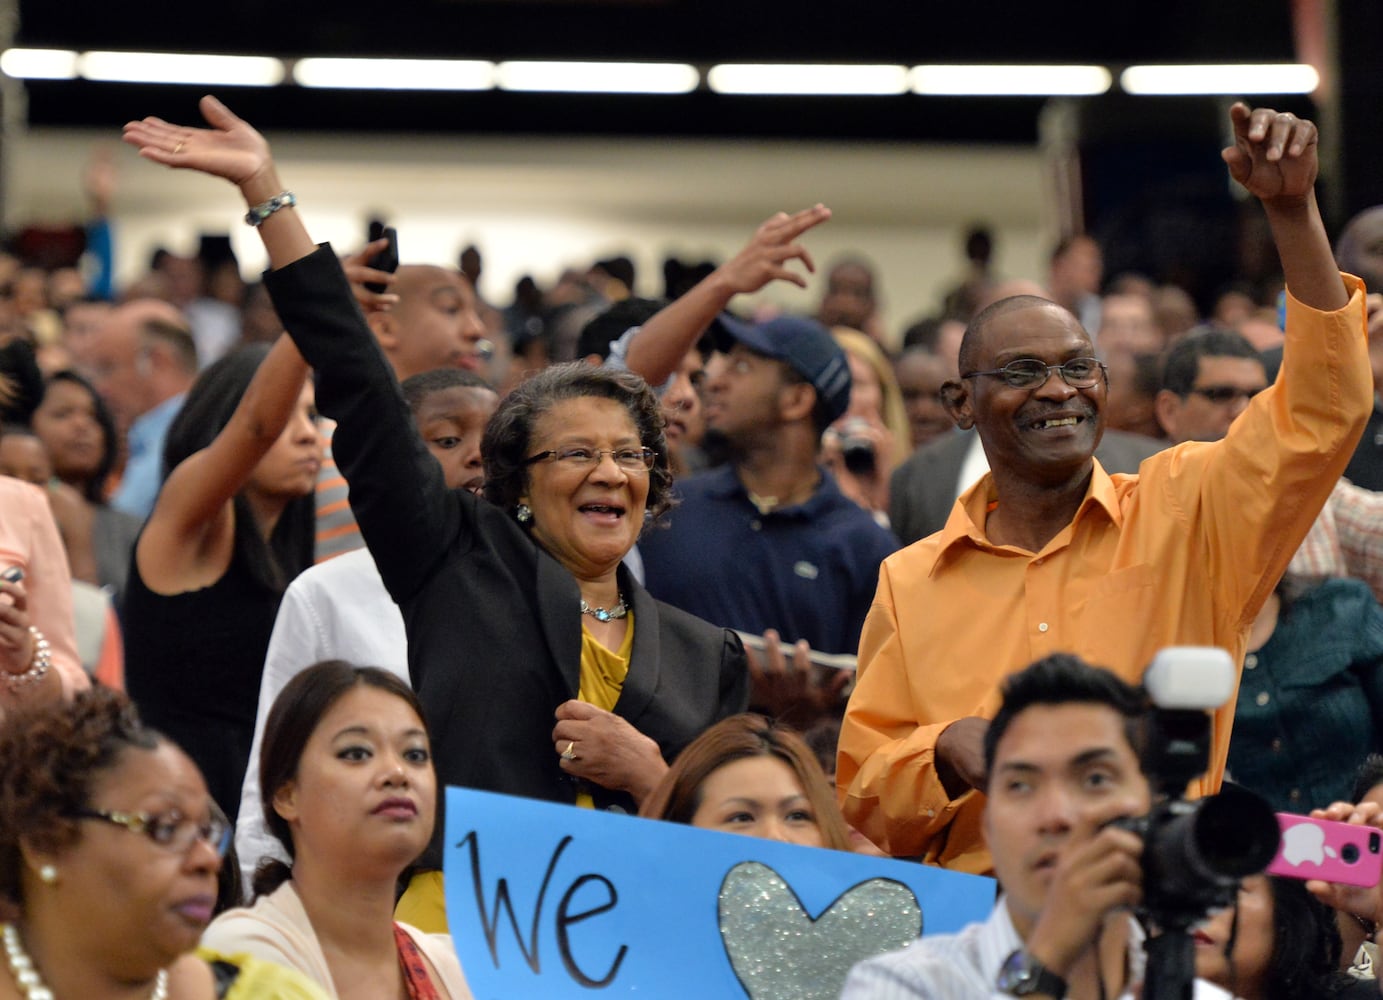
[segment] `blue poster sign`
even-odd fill
[[[836,997],[851,964],[866,957],[903,946],[923,934],[948,933],[989,916],[996,894],[993,880],[911,863],[790,844],[459,788],[448,788],[444,874],[449,927],[476,1000],[636,997],[699,1000],[807,1000]]]

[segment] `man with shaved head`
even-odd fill
[[[142,519],[150,514],[162,480],[162,452],[167,430],[182,404],[185,395],[197,375],[198,360],[188,321],[178,308],[162,300],[147,298],[124,303],[107,314],[86,345],[85,364],[96,388],[113,412],[119,431],[127,438],[128,456],[119,489],[111,500],[115,508]]]
[[[842,726],[837,777],[847,820],[885,851],[975,873],[993,870],[983,838],[984,736],[1006,675],[1050,653],[1068,652],[1108,666],[1135,683],[1156,651],[1169,645],[1218,645],[1242,664],[1250,625],[1338,480],[1366,418],[1373,395],[1366,354],[1363,288],[1337,272],[1313,194],[1317,163],[1315,126],[1293,116],[1236,104],[1230,114],[1236,143],[1223,154],[1233,178],[1261,200],[1274,235],[1290,294],[1283,368],[1276,384],[1258,394],[1221,442],[1188,442],[1145,459],[1138,474],[1108,474],[1092,456],[1103,432],[1108,380],[1090,336],[1071,312],[1049,300],[1025,295],[999,301],[974,317],[961,344],[960,377],[945,386],[948,409],[959,426],[977,431],[991,471],[956,501],[945,528],[886,559],[860,644],[858,679]],[[1200,790],[1218,787],[1228,750],[1232,702],[1215,713],[1211,764]]]
[[[369,317],[371,328],[400,381],[420,373],[440,368],[455,367],[483,373],[489,350],[484,343],[485,329],[476,312],[477,300],[469,281],[458,271],[434,265],[404,265],[398,269],[390,290],[400,298],[389,311],[371,313]]]

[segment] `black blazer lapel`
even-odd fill
[[[567,685],[569,698],[576,698],[579,692],[580,676],[581,625],[579,612],[580,594],[579,587],[571,574],[546,552],[537,548],[537,578],[536,582],[538,613],[546,643],[553,660]]]
[[[658,603],[632,577],[622,564],[620,568],[620,587],[624,593],[633,593],[634,634],[629,670],[614,712],[633,723],[648,709],[659,683],[661,645],[660,641],[661,627]]]

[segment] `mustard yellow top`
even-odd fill
[[[598,642],[583,622],[578,699],[606,711],[613,711],[628,673],[634,632],[634,622],[632,613],[627,618],[628,624],[623,641],[617,651],[613,651]],[[576,804],[583,808],[594,808],[594,802],[591,795],[583,791],[578,793]]]
[[[581,669],[578,699],[606,711],[613,711],[628,673],[634,630],[634,622],[632,612],[627,619],[628,624],[623,641],[617,651],[612,651],[597,641],[583,623],[582,634]]]
[[[624,639],[617,651],[611,651],[596,640],[583,623],[580,677],[578,699],[607,711],[612,711],[620,695],[629,668],[634,630],[633,616],[631,612]],[[447,933],[443,879],[441,871],[416,872],[394,911],[397,919],[431,933]],[[575,804],[584,808],[594,808],[594,801],[590,794],[580,791]]]

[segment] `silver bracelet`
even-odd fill
[[[51,647],[45,636],[36,627],[30,626],[29,631],[33,638],[34,646],[28,670],[18,674],[3,672],[9,691],[15,692],[40,680],[48,673],[52,663]]]
[[[295,206],[297,202],[296,197],[291,191],[285,191],[260,204],[251,207],[243,219],[250,226],[257,227],[272,215],[281,209]]]

